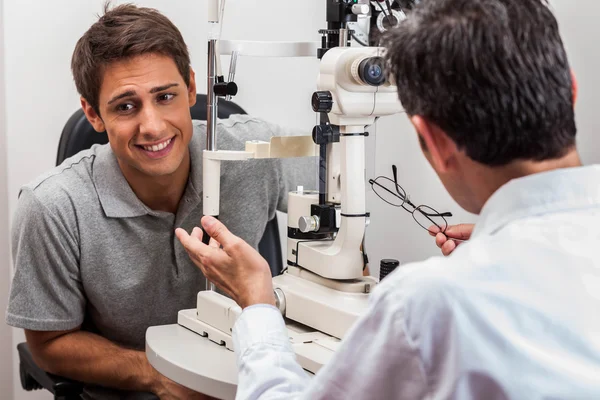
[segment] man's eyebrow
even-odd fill
[[[114,97],[110,100],[108,101],[108,105],[109,105],[121,99],[126,97],[130,97],[136,95],[136,92],[132,90],[129,90]]]
[[[114,97],[108,102],[108,106],[109,105],[117,101],[126,97],[136,96],[136,92],[133,90],[129,90]],[[178,83],[170,83],[164,85],[152,88],[150,91],[151,94],[157,93],[179,85]]]
[[[180,85],[177,83],[170,83],[165,85],[152,88],[150,91],[152,94],[166,90],[172,87],[175,87]]]

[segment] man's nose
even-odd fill
[[[141,114],[140,133],[143,135],[153,136],[154,137],[159,136],[166,131],[166,123],[161,112],[157,108],[156,106],[152,105],[144,107],[144,108]]]

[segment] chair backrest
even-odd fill
[[[60,138],[57,155],[56,165],[61,164],[65,159],[74,155],[83,150],[89,149],[95,144],[104,144],[108,143],[108,138],[106,132],[97,133],[87,119],[82,109],[79,109],[71,116],[64,127]],[[279,275],[283,269],[282,255],[277,218],[277,216],[268,222],[264,233],[259,245],[259,251],[269,264],[273,276]],[[219,99],[218,108],[218,118],[225,119],[234,114],[246,114],[246,112],[238,105],[230,101]],[[199,120],[206,120],[206,95],[202,94],[197,94],[197,100],[195,105],[190,108],[192,119]]]

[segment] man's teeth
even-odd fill
[[[160,143],[156,145],[150,146],[142,146],[146,151],[155,152],[162,150],[167,147],[170,143],[172,139],[172,138],[164,142]]]

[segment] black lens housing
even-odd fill
[[[360,79],[365,83],[372,86],[381,86],[386,82],[386,78],[384,70],[384,62],[383,57],[371,57],[367,58],[360,62],[358,72]]]

